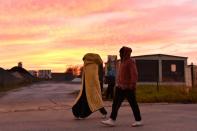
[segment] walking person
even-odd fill
[[[100,85],[101,89],[101,95],[103,91],[103,78],[104,74],[103,76],[104,72],[103,67],[103,63],[102,63],[98,65],[98,67],[99,73],[98,71]]]
[[[75,103],[73,107],[72,108],[73,115],[78,119],[87,117],[94,112],[98,110],[101,112],[103,118],[106,117],[107,113],[107,111],[105,110],[102,98],[101,91],[100,83],[99,78],[99,66],[103,64],[103,62],[101,58],[98,54],[91,53],[87,53],[83,58],[84,64],[82,78],[82,86],[79,94],[75,101]]]
[[[108,60],[107,71],[107,80],[108,86],[106,92],[106,99],[113,99],[114,94],[115,80],[116,72],[115,67],[115,63],[112,63],[114,62],[110,59]]]
[[[134,60],[130,58],[130,57],[132,50],[131,48],[123,46],[119,51],[120,55],[121,62],[119,66],[117,80],[117,84],[115,96],[113,100],[112,109],[112,111],[109,119],[107,120],[101,121],[101,123],[110,126],[115,126],[115,122],[117,117],[118,111],[121,105],[121,104],[125,98],[127,99],[130,105],[134,115],[135,121],[132,125],[133,127],[137,126],[141,126],[142,124],[141,120],[141,116],[137,101],[136,100],[136,83],[138,78],[138,74],[135,62]]]

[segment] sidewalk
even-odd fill
[[[102,131],[126,131],[130,130],[135,131],[197,131],[197,123],[196,125],[197,117],[197,104],[139,104],[141,110],[142,118],[145,126],[139,127],[131,127],[131,124],[134,120],[130,107],[125,104],[120,108],[118,116],[115,127],[106,127],[99,122],[102,120],[100,112],[95,112],[89,117],[83,120],[75,120],[72,114],[69,104],[60,108],[50,108],[42,110],[24,110],[12,112],[0,112],[0,131]],[[111,110],[111,102],[105,102],[106,108],[108,111],[108,117]]]

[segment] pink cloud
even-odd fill
[[[0,34],[0,41],[13,41],[14,42],[16,40],[28,40],[32,39],[30,40],[35,39],[43,39],[41,38],[48,36],[46,34],[42,33],[35,33],[29,34],[31,33],[26,34],[22,34],[18,33],[17,34],[12,33],[10,34]]]
[[[0,43],[0,49],[4,56],[11,54],[13,61],[16,54],[18,58],[21,58],[25,55],[30,56],[37,53],[39,57],[42,52],[49,53],[54,50],[60,51],[66,49],[93,48],[97,50],[105,52],[103,54],[116,52],[123,43],[133,47],[136,49],[136,53],[153,53],[157,51],[159,52],[170,53],[172,52],[179,54],[187,55],[194,60],[197,53],[192,49],[196,47],[197,25],[197,3],[193,0],[176,0],[172,1],[160,0],[103,0],[96,1],[88,0],[29,0],[22,0],[18,1],[14,0],[3,0],[0,5],[0,42],[4,42],[3,47]],[[21,41],[34,43],[28,46],[24,43],[16,43],[16,41]],[[67,58],[63,59],[71,61],[73,59],[68,56],[61,56]],[[39,42],[39,40],[44,40],[49,39],[44,44]],[[167,46],[171,43],[176,44],[167,49]],[[18,50],[21,49],[21,52],[13,53],[13,50]],[[77,59],[74,58],[73,63],[77,63]],[[34,47],[41,48],[38,50],[33,49]],[[143,48],[144,52],[139,49]],[[176,51],[178,47],[180,51]],[[43,65],[47,65],[47,63],[43,63]],[[2,61],[4,60],[0,57]]]

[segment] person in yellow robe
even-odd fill
[[[83,58],[84,63],[83,67],[82,82],[82,86],[80,91],[78,95],[72,108],[73,115],[77,118],[85,118],[87,117],[94,112],[98,110],[100,111],[104,118],[107,114],[107,111],[105,110],[102,98],[101,90],[101,86],[99,80],[99,68],[103,63],[102,59],[101,58],[98,54],[92,53],[87,53]]]

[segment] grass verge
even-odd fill
[[[145,103],[156,103],[160,102],[175,103],[197,103],[197,88],[194,88],[190,90],[188,90],[188,88],[184,86],[159,86],[159,88],[156,87],[158,86],[152,85],[140,85],[137,87],[137,91],[136,94],[138,102]]]

